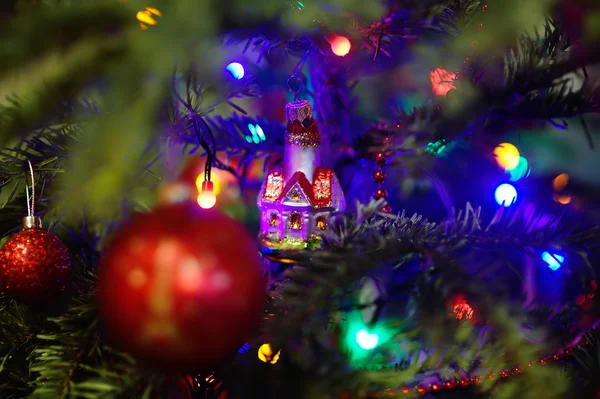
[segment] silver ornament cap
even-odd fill
[[[288,122],[293,122],[297,119],[301,124],[304,120],[313,118],[313,113],[311,105],[308,100],[299,100],[286,104],[286,113]]]

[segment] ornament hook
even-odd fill
[[[28,159],[28,163],[31,180],[31,202],[29,202],[29,196],[28,191],[26,186],[28,210],[28,216],[34,216],[35,206],[35,180],[33,167],[31,162]]]
[[[288,88],[293,94],[294,92],[294,102],[296,102],[299,94],[302,91],[303,87],[303,82],[301,78],[297,76],[293,75],[288,78],[287,83]]]
[[[287,85],[289,90],[294,93],[294,102],[296,102],[299,94],[303,88],[303,82],[301,78],[303,67],[306,62],[307,61],[312,49],[311,45],[305,53],[294,68],[292,74],[287,81]],[[293,87],[296,86],[296,89]]]
[[[36,217],[35,216],[35,178],[32,164],[28,159],[28,163],[31,180],[31,195],[29,192],[29,188],[26,182],[26,193],[27,209],[28,215],[23,220],[23,226],[26,228],[31,228],[36,227],[41,228],[41,219]]]

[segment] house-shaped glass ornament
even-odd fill
[[[320,133],[308,100],[302,100],[286,104],[287,126],[285,136],[283,168],[270,170],[266,175],[260,190],[257,202],[261,216],[259,239],[266,252],[270,250],[282,250],[303,249],[319,242],[319,238],[329,227],[330,216],[334,213],[344,211],[346,207],[344,195],[335,173],[330,169],[322,167],[320,161]]]

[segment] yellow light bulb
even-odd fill
[[[136,15],[136,19],[140,22],[149,25],[156,25],[157,21],[153,18],[152,14],[146,11],[139,11]]]
[[[144,30],[148,29],[148,25],[152,25],[152,26],[157,24],[157,22],[154,18],[155,15],[159,17],[163,15],[158,9],[150,7],[146,7],[145,10],[138,11],[136,15],[136,19],[140,22],[140,27]]]
[[[493,153],[499,166],[508,171],[513,169],[518,166],[520,159],[520,154],[517,148],[513,145],[509,143],[502,143],[494,149]]]
[[[204,209],[209,209],[213,207],[216,203],[216,195],[211,191],[206,190],[201,192],[200,193],[197,198],[197,201],[200,207]]]
[[[147,7],[144,9],[148,12],[157,16],[162,16],[162,14],[158,9],[151,7]]]
[[[258,357],[262,362],[267,363],[273,364],[277,363],[278,360],[280,356],[281,351],[278,351],[278,352],[274,354],[270,345],[271,344],[265,343],[260,346],[258,352]]]

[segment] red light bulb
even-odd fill
[[[335,36],[329,40],[331,47],[332,52],[336,55],[342,57],[346,55],[350,52],[351,47],[351,43],[349,39],[344,36]]]

